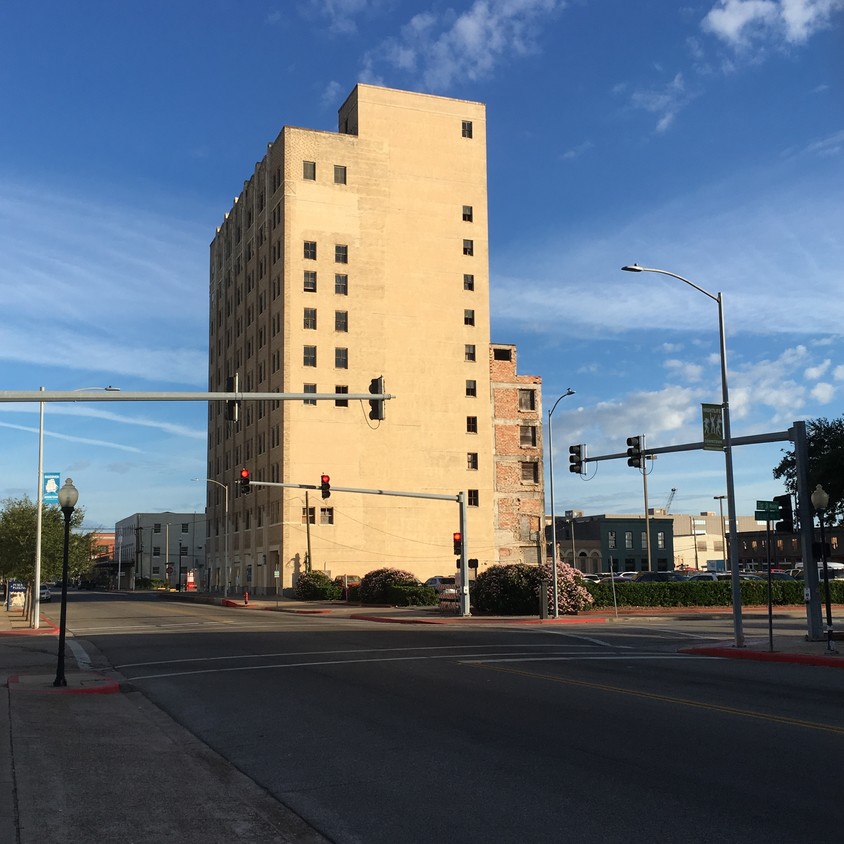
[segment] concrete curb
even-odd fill
[[[692,647],[679,649],[679,653],[734,659],[739,659],[809,665],[825,667],[844,668],[844,657],[828,655],[799,654],[741,649],[730,647]]]
[[[13,675],[8,678],[7,685],[11,693],[25,693],[53,695],[58,694],[72,694],[76,695],[97,694],[113,694],[121,691],[121,684],[117,681],[98,673],[92,672],[73,672],[65,675],[67,686],[53,686],[54,675]]]

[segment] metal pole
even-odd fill
[[[230,522],[229,509],[229,491],[227,485],[223,485],[224,491],[225,521],[225,535],[224,558],[224,597],[228,597],[229,563],[229,526]]]
[[[814,533],[813,504],[811,498],[808,461],[808,441],[805,421],[799,420],[794,422],[791,430],[795,456],[798,514],[800,522],[801,554],[804,564],[804,589],[807,619],[807,641],[820,641],[822,637],[822,616],[818,570],[813,549]]]
[[[70,524],[73,508],[67,507],[62,507],[64,519],[63,561],[62,566],[62,585],[58,650],[57,671],[53,686],[67,686],[67,681],[65,675],[65,648],[68,568]]]
[[[644,506],[646,533],[646,544],[647,566],[647,571],[653,571],[651,551],[650,528],[650,521],[648,501],[647,474],[647,463],[648,455],[643,455],[642,464]],[[650,456],[651,460],[655,459],[655,456]]]
[[[468,570],[466,525],[467,519],[467,505],[465,493],[462,491],[458,493],[459,517],[459,526],[461,538],[460,573],[461,589],[459,598],[460,602],[460,614],[465,617],[471,616]]]
[[[713,496],[713,498],[719,501],[720,524],[722,540],[722,552],[724,555],[724,561],[725,571],[729,570],[729,562],[727,550],[726,534],[724,522],[723,507],[723,502],[726,496],[724,495]]]
[[[308,572],[312,569],[311,532],[310,523],[309,492],[305,491],[306,529],[307,553],[307,562],[305,570]]]
[[[717,297],[719,322],[722,392],[723,426],[729,529],[733,615],[735,647],[739,648],[745,646],[742,622],[741,597],[738,561],[739,557],[737,511],[736,507],[730,418],[727,367],[725,327],[724,320],[723,295],[720,291]]]
[[[555,619],[559,618],[558,595],[558,556],[556,538],[556,520],[554,494],[553,440],[552,427],[552,414],[561,400],[566,397],[575,394],[571,388],[567,388],[566,392],[558,397],[548,414],[549,454],[549,469],[551,509],[552,569],[552,591],[553,615]],[[575,560],[573,556],[572,565],[575,568]]]
[[[834,645],[834,637],[828,569],[826,550],[824,518],[825,514],[825,509],[818,509],[818,516],[820,525],[821,547],[821,552],[825,593],[827,648],[827,653],[834,654],[838,653]],[[804,571],[807,566],[804,562]],[[815,565],[814,560],[811,565]]]
[[[37,497],[35,562],[33,608],[31,626],[37,630],[40,626],[40,592],[41,578],[43,514],[43,450],[44,428],[44,404],[42,401],[39,405],[39,425]],[[43,385],[40,390],[44,390]]]

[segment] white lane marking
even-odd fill
[[[605,661],[648,660],[700,660],[702,656],[691,654],[619,654],[615,655],[601,654],[579,654],[577,655],[543,656],[520,658],[490,658],[461,660],[461,664],[477,664],[507,662],[563,661]],[[718,657],[704,657],[702,658],[718,659]]]
[[[116,668],[130,668],[196,662],[207,662],[231,660],[277,658],[301,656],[326,656],[348,654],[374,654],[407,653],[418,651],[464,651],[483,648],[488,649],[493,647],[503,649],[527,647],[523,644],[506,644],[494,645],[487,643],[477,645],[421,646],[407,647],[340,649],[321,651],[276,652],[263,654],[258,653],[208,657],[201,657],[143,662],[120,665]],[[556,644],[539,644],[528,646],[534,648],[557,648]]]
[[[305,667],[318,667],[334,665],[349,665],[367,663],[401,662],[430,660],[453,659],[461,663],[483,662],[483,657],[490,657],[490,661],[499,661],[491,658],[499,656],[498,654],[478,655],[468,655],[462,659],[460,655],[448,654],[430,656],[422,655],[414,656],[356,659],[326,660],[291,663],[279,663],[261,666],[242,666],[202,669],[186,671],[133,676],[128,677],[129,682],[166,678],[173,678],[206,674],[252,671],[259,671]],[[583,657],[582,653],[577,658]]]
[[[90,658],[82,646],[72,638],[67,638],[66,641],[67,647],[71,650],[80,670],[91,670],[91,663]]]
[[[625,649],[634,647],[629,645],[622,645],[616,644],[597,638],[555,630],[546,631],[554,635],[562,636],[569,638],[579,639],[599,646],[611,648],[622,648]]]

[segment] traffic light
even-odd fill
[[[627,444],[628,466],[638,468],[642,467],[642,448],[644,437],[642,436],[627,437]]]
[[[453,542],[454,554],[459,557],[463,556],[462,555],[462,534],[459,532],[455,532],[453,535]]]
[[[321,477],[320,487],[321,493],[322,498],[325,499],[329,498],[331,493],[330,490],[330,477],[326,474],[322,474]]]
[[[239,480],[240,490],[241,494],[247,494],[251,491],[250,480],[250,473],[248,469],[242,468],[240,471]]]
[[[586,448],[585,444],[577,444],[569,447],[569,451],[570,455],[569,459],[570,463],[569,470],[573,473],[584,474],[583,462],[586,457]]]
[[[774,496],[773,500],[779,504],[780,510],[780,519],[775,526],[775,531],[786,533],[794,533],[794,528],[792,502],[790,494],[784,494],[786,495]]]
[[[370,407],[369,418],[373,420],[385,420],[385,404],[384,399],[370,399],[369,402]],[[371,380],[369,391],[372,394],[384,394],[384,379],[382,375]]]

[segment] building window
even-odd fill
[[[347,167],[339,165],[334,165],[334,183],[336,184],[345,185],[347,182]]]
[[[537,443],[537,438],[536,434],[537,430],[536,426],[522,425],[524,426],[520,426],[520,447],[527,448],[536,447]]]
[[[474,249],[473,240],[469,239],[463,239],[463,254],[467,256],[472,256],[474,253]]]
[[[466,380],[466,390],[465,395],[468,397],[477,397],[477,385],[475,380]]]
[[[335,393],[342,393],[347,394],[349,391],[348,385],[335,385]],[[348,399],[335,399],[335,406],[340,407],[348,407]]]
[[[646,549],[647,547],[647,535],[646,531],[642,531],[641,534],[640,540],[642,549]]]
[[[189,532],[189,523],[181,523],[181,533],[185,534]]]
[[[161,550],[160,546],[153,546],[152,552],[152,556],[155,557],[160,557],[161,555]]]
[[[471,291],[475,290],[475,280],[473,274],[463,274],[463,286],[464,290]]]
[[[512,353],[511,349],[507,348],[493,348],[493,359],[499,361],[506,361],[508,362],[512,360]]]
[[[160,534],[161,532],[161,523],[155,523],[153,527],[153,533],[157,533]]]
[[[348,246],[341,244],[335,244],[335,262],[344,264],[348,263]]]
[[[472,309],[464,309],[464,325],[469,326],[475,326],[475,311]]]
[[[301,520],[303,524],[315,524],[315,507],[307,507],[309,508],[302,507],[302,516]]]
[[[314,271],[304,271],[304,283],[303,288],[305,292],[317,292],[317,273]]]
[[[303,178],[307,180],[316,180],[316,163],[312,161],[303,161]]]
[[[320,510],[320,524],[327,525],[334,525],[334,511],[333,507],[321,507]]]
[[[660,530],[657,534],[657,546],[658,550],[664,550],[666,546],[665,543],[665,532]],[[723,550],[723,547],[722,548],[719,550]],[[722,547],[723,543],[721,543]]]
[[[304,329],[316,330],[317,326],[317,308],[304,308],[304,312],[303,325]]]
[[[521,478],[523,482],[532,483],[538,483],[538,464],[535,462],[521,462]]]
[[[303,359],[303,365],[307,367],[317,367],[317,346],[304,346]]]
[[[348,311],[335,311],[335,331],[340,332],[348,332]]]
[[[468,494],[468,498],[467,502],[468,506],[473,507],[479,507],[479,492],[476,488],[467,490]]]
[[[303,385],[303,393],[311,393],[315,394],[317,391],[317,385],[315,384],[307,383]],[[316,399],[304,399],[303,402],[306,405],[311,405],[316,406],[317,402]]]
[[[471,139],[473,136],[473,126],[472,121],[464,120],[463,119],[462,124],[461,134],[463,138],[467,138]]]
[[[479,468],[478,453],[469,452],[471,453],[467,453],[467,470],[476,470]]]
[[[476,348],[474,344],[465,344],[464,359],[467,362],[476,362]]]
[[[473,210],[472,206],[464,205],[462,208],[462,217],[463,221],[472,222],[473,220]]]
[[[519,389],[519,409],[523,411],[532,411],[536,409],[535,398],[535,391],[527,389]]]
[[[314,241],[304,241],[304,259],[315,260],[317,257],[317,243]]]
[[[608,538],[608,549],[615,549],[617,546],[617,536],[616,531],[612,530],[608,532],[607,536]]]
[[[335,274],[335,294],[340,295],[348,295],[348,276],[345,274]]]
[[[625,549],[633,549],[633,531],[625,531]]]
[[[467,416],[466,423],[466,429],[467,433],[478,433],[478,416]]]
[[[342,369],[348,369],[348,348],[337,347],[335,350],[335,368]]]

